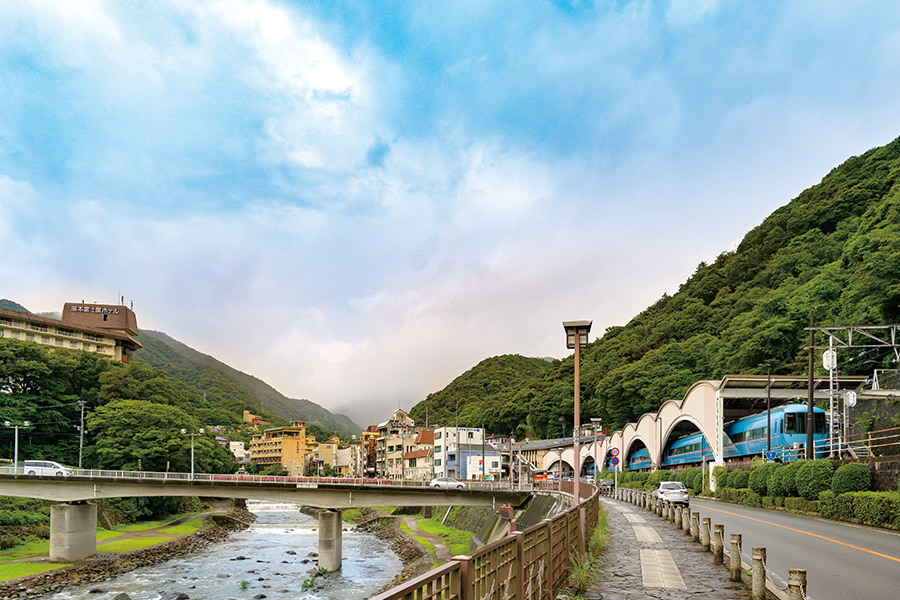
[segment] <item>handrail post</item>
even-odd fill
[[[711,519],[708,517],[704,517],[702,520],[702,526],[700,532],[700,541],[702,550],[709,551],[710,547],[710,527]]]
[[[676,527],[680,529],[682,525],[682,507],[679,506],[675,508],[673,521]]]
[[[724,524],[714,524],[714,533],[712,545],[713,550],[714,564],[722,565],[724,561]]]
[[[692,541],[699,542],[700,538],[700,516],[698,512],[693,512],[691,520],[691,531]]]
[[[690,535],[691,527],[691,512],[689,507],[684,507],[682,510],[682,523],[683,531],[685,535]]]
[[[766,569],[765,565],[766,553],[766,547],[754,547],[752,550],[752,568],[751,591],[753,600],[765,600],[766,592]]]
[[[804,600],[807,583],[807,573],[805,569],[789,569],[788,574],[788,596],[789,600]]]
[[[731,548],[730,553],[730,581],[741,582],[741,546],[742,538],[741,534],[733,533],[730,537]]]

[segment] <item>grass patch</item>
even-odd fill
[[[187,516],[196,515],[199,513],[190,512],[192,513],[182,513],[168,516],[165,520],[144,521],[128,524],[120,524],[115,527],[115,531],[130,532],[137,532],[151,530],[170,525]]]
[[[598,514],[598,520],[597,525],[588,541],[589,551],[596,556],[600,556],[604,553],[609,540],[608,514],[600,507]]]
[[[449,548],[452,556],[467,554],[470,548],[470,541],[474,534],[470,532],[442,525],[438,522],[429,519],[416,522],[419,528],[429,534],[436,536],[441,537]]]
[[[128,552],[144,548],[168,541],[173,537],[149,537],[147,538],[136,538],[110,542],[97,547],[98,552],[112,552],[119,553]]]
[[[171,534],[190,534],[202,527],[202,516],[198,516],[184,523],[158,530],[160,533]]]
[[[0,551],[0,562],[4,562],[37,556],[49,553],[49,540],[31,540],[7,549]]]
[[[355,508],[350,509],[342,511],[342,521],[350,523],[354,523],[358,521],[363,515],[363,509]]]
[[[12,563],[10,564],[0,565],[0,581],[6,581],[58,569],[70,566],[69,564],[53,563],[54,564],[40,563]]]
[[[124,533],[119,531],[109,530],[103,529],[101,528],[97,530],[97,538],[96,538],[98,542],[122,536]]]

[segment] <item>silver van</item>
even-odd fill
[[[72,470],[56,462],[40,460],[27,460],[23,462],[23,472],[28,475],[57,476],[69,476],[73,474]]]

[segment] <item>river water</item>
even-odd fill
[[[318,519],[299,512],[299,506],[248,501],[247,506],[258,518],[249,529],[233,533],[226,541],[208,547],[188,556],[180,557],[165,563],[135,570],[111,580],[73,588],[48,596],[48,600],[108,600],[123,592],[133,600],[156,600],[182,591],[193,600],[250,600],[262,594],[270,600],[363,600],[387,584],[402,570],[401,561],[387,545],[372,535],[345,528],[342,541],[343,563],[340,572],[318,579],[321,589],[302,589],[304,581],[310,579],[310,571],[316,569],[316,558],[308,555],[318,551]]]

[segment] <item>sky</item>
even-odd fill
[[[0,4],[0,292],[34,312],[60,311],[67,300],[133,305],[141,329],[158,330],[268,383],[289,397],[308,399],[365,425],[382,421],[397,407],[408,409],[487,357],[505,354],[562,358],[567,355],[562,320],[593,319],[592,340],[629,319],[689,278],[699,264],[735,248],[745,233],[848,158],[900,136],[900,2],[746,1],[741,0],[457,2],[202,0],[138,2],[6,0]]]

